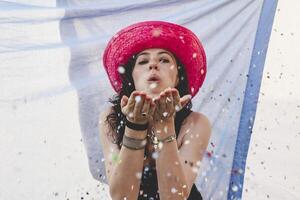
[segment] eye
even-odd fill
[[[169,59],[163,58],[161,58],[160,61],[161,62],[165,63],[169,63],[170,62]]]
[[[147,63],[149,61],[145,60],[141,60],[143,61],[138,62],[138,64],[142,65]]]

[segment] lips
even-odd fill
[[[159,82],[160,81],[160,77],[154,74],[150,76],[147,81],[152,82]]]

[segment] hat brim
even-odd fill
[[[206,57],[204,49],[201,43],[195,34],[185,27],[172,23],[160,21],[146,21],[131,25],[123,29],[113,36],[109,42],[103,54],[103,64],[108,75],[110,81],[115,91],[119,93],[122,86],[122,81],[118,70],[119,66],[124,66],[132,56],[146,49],[153,48],[160,48],[168,50],[176,56],[184,66],[188,81],[190,94],[194,97],[199,90],[203,83],[206,75]]]

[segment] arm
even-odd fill
[[[110,191],[111,196],[113,200],[128,199],[126,200],[137,199],[140,187],[142,171],[143,168],[144,154],[145,149],[133,150],[123,145],[120,150],[119,150],[117,145],[108,140],[107,135],[110,129],[108,123],[102,123],[100,133],[102,133],[101,135],[103,150],[105,158],[105,162],[107,173]],[[153,114],[155,109],[155,105],[147,95],[143,92],[133,91],[129,98],[124,95],[121,100],[122,113],[129,117],[133,123],[145,124]],[[146,138],[147,130],[135,130],[131,129],[126,126],[123,134],[131,138],[142,139]],[[108,113],[108,112],[99,117],[103,120],[102,121],[104,122]],[[141,96],[141,100],[136,100],[136,96]],[[110,160],[113,152],[114,159]]]
[[[122,146],[119,154],[119,158],[117,158],[121,161],[116,163],[112,172],[112,177],[110,183],[111,194],[112,198],[117,200],[121,199],[123,200],[126,196],[128,200],[131,199],[137,199],[139,192],[140,185],[143,166],[144,156],[144,149],[138,150],[133,150],[126,147]],[[130,137],[137,138],[141,139],[146,137],[146,131],[138,131],[132,130],[127,127],[125,129],[125,135]]]
[[[100,134],[105,160],[105,167],[109,185],[110,195],[113,200],[123,200],[125,196],[129,200],[133,199],[137,199],[139,191],[141,179],[139,178],[142,172],[144,156],[144,149],[138,150],[131,150],[124,146],[119,150],[116,144],[114,144],[108,139],[107,134],[109,130],[108,124],[104,123],[107,113],[102,113],[101,117],[100,130]],[[146,131],[138,131],[125,127],[125,135],[129,137],[139,138],[140,139],[145,138],[146,134]]]
[[[160,194],[161,200],[170,199],[181,199],[188,198],[198,173],[202,159],[207,147],[211,134],[211,124],[206,116],[196,112],[192,112],[186,120],[186,123],[182,125],[179,135],[183,135],[182,144],[178,150],[176,141],[164,144],[156,161],[159,186]],[[158,138],[164,138],[174,132],[174,124],[168,123],[157,127],[157,130],[163,130],[162,127],[166,126],[168,131],[162,136],[156,134]],[[170,174],[173,176],[165,176]],[[175,194],[171,191],[176,192]],[[186,184],[186,187],[183,185]]]
[[[163,200],[171,199],[174,200],[178,200],[187,199],[190,189],[188,186],[187,182],[180,159],[176,140],[168,143],[164,143],[162,149],[160,150],[158,158],[156,160],[156,164],[158,183],[160,198]],[[155,130],[164,130],[164,127],[167,127],[167,133],[161,134],[160,136],[156,134],[159,140],[167,137],[174,134],[175,132],[174,122],[169,122],[161,125],[155,126]]]

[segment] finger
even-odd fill
[[[172,90],[173,97],[175,110],[177,111],[181,110],[182,107],[180,101],[180,97],[179,93],[177,89],[173,89],[175,90]]]
[[[159,108],[160,110],[159,105],[159,97],[158,97],[154,99],[154,103],[153,103],[155,106],[155,110],[153,116],[154,120],[159,120],[160,118],[159,114],[160,112]]]
[[[136,103],[133,111],[133,115],[136,117],[138,117],[140,115],[141,111],[141,110],[143,107],[145,98],[145,94],[139,94],[141,95],[137,95],[135,99]]]
[[[184,96],[180,99],[180,102],[183,108],[189,101],[190,101],[192,96],[189,94]]]
[[[166,112],[166,95],[164,92],[160,94],[159,104],[159,108],[161,113]]]
[[[149,116],[152,116],[154,119],[154,115],[156,108],[156,104],[154,102],[150,102],[150,106],[149,110],[148,114],[149,112]]]
[[[173,96],[171,91],[169,89],[166,93],[166,109],[170,117],[171,116],[172,116],[175,110],[173,100]]]
[[[129,98],[128,103],[128,109],[132,111],[134,107],[135,103],[135,99],[138,94],[138,93],[139,92],[136,91],[132,92]]]
[[[142,115],[143,116],[148,117],[150,105],[150,98],[146,97],[144,103],[144,104],[141,111]]]
[[[127,105],[128,101],[128,97],[125,95],[124,94],[121,100],[121,108],[122,108]]]

